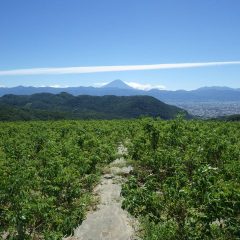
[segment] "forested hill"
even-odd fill
[[[43,93],[30,95],[6,95],[0,98],[0,120],[34,120],[57,119],[106,119],[135,118],[141,116],[148,116],[159,117],[163,119],[169,119],[173,118],[180,113],[184,113],[188,116],[187,112],[177,107],[166,104],[150,96],[124,96],[120,97],[114,96],[90,96],[86,95],[74,96],[65,92],[58,94]]]

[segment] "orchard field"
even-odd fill
[[[240,122],[188,121],[178,118],[171,121],[156,121],[149,119],[145,119],[140,122],[136,122],[131,131],[130,143],[128,147],[131,160],[135,170],[123,188],[122,194],[126,197],[123,206],[136,217],[140,217],[143,227],[144,240],[203,239],[240,239]]]
[[[59,239],[66,234],[70,234],[73,229],[83,220],[86,211],[92,204],[91,192],[93,188],[98,181],[103,166],[115,159],[117,142],[121,134],[121,130],[116,122],[88,121],[66,121],[52,122],[35,122],[1,123],[0,128],[0,213],[1,233],[5,232],[9,232],[12,239]]]
[[[0,123],[0,237],[7,234],[9,239],[60,239],[64,236],[71,234],[72,230],[83,221],[86,213],[95,203],[91,192],[98,182],[103,168],[117,157],[117,147],[122,141],[128,149],[128,160],[134,168],[123,187],[122,194],[125,199],[122,206],[139,219],[141,226],[140,234],[142,239],[150,240],[165,239],[240,239],[240,122],[196,121],[188,121],[178,118],[168,121],[146,118],[136,120],[86,121],[54,121],[16,122]]]

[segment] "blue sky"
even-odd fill
[[[234,0],[135,0],[41,0],[37,1],[29,0],[6,0],[0,2],[0,71],[19,69],[69,67],[161,64],[170,63],[182,63],[240,61],[240,0]],[[167,69],[136,71],[108,72],[94,73],[43,75],[28,75],[0,76],[0,85],[9,87],[18,85],[33,86],[86,86],[99,84],[118,79],[128,82],[136,82],[140,84],[152,86],[163,86],[167,89],[193,89],[203,86],[221,86],[240,87],[240,65],[222,65],[209,67],[177,69]]]

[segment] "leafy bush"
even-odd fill
[[[0,237],[3,232],[8,232],[12,239],[33,239],[34,237],[48,239],[60,239],[66,234],[70,234],[74,228],[83,220],[87,209],[92,203],[91,191],[99,179],[101,168],[115,158],[117,142],[117,132],[112,130],[116,128],[115,124],[98,121],[79,122],[75,121],[60,122],[0,123],[0,177],[1,181],[0,188]]]
[[[149,118],[135,123],[135,132],[129,145],[129,152],[134,168],[133,174],[123,188],[122,192],[124,196],[123,207],[135,216],[143,218],[144,239],[240,239],[240,177],[239,172],[240,150],[240,139],[239,122],[231,123],[208,121],[186,121],[179,117],[171,121],[154,120]]]

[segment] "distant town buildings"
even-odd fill
[[[240,114],[240,102],[190,102],[186,103],[182,102],[183,103],[171,103],[186,110],[191,114],[205,119],[212,118],[220,116],[223,116],[236,114]]]

